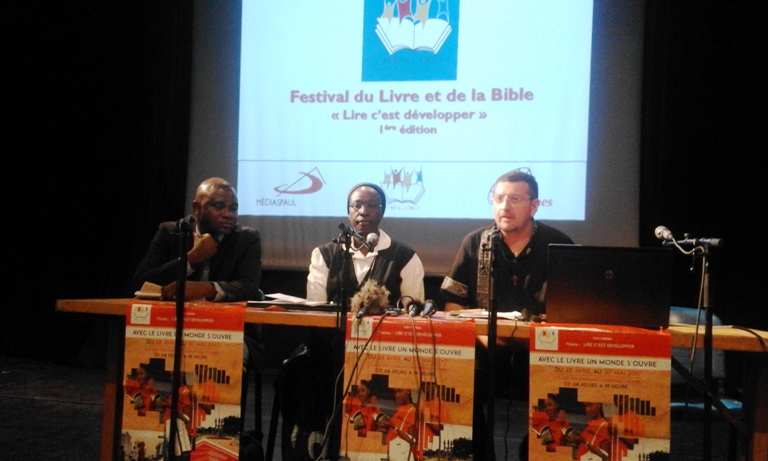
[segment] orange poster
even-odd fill
[[[670,444],[670,404],[671,338],[668,332],[617,326],[560,324],[560,325],[532,325],[530,344],[529,460],[649,460],[669,455]]]
[[[348,320],[345,356],[344,396],[342,422],[341,456],[352,461],[379,460],[402,461],[421,459],[467,459],[471,453],[474,366],[475,356],[475,326],[473,321],[440,320],[402,315],[398,316],[374,316]]]
[[[238,460],[238,440],[241,423],[240,407],[243,359],[244,304],[185,303],[181,365],[182,375],[178,388],[176,459],[205,460]],[[127,459],[168,459],[169,437],[171,433],[172,382],[176,332],[176,307],[172,304],[148,301],[134,301],[129,304],[126,319],[126,333],[123,389],[124,395],[121,442],[121,447]]]

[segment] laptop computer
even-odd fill
[[[550,244],[548,256],[548,274],[545,309],[547,323],[565,323],[619,325],[655,329],[668,328],[672,284],[673,248],[609,247],[557,244]]]

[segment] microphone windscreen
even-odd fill
[[[369,233],[366,238],[366,243],[367,243],[371,246],[375,245],[379,239],[379,238],[378,234],[374,233]]]
[[[359,292],[356,293],[351,300],[350,308],[356,315],[359,310],[364,309],[365,314],[370,315],[381,315],[385,313],[390,293],[386,287],[379,286],[374,280],[370,279],[364,283]]]

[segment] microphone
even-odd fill
[[[716,238],[706,238],[694,239],[688,238],[688,234],[685,235],[686,238],[682,240],[675,240],[670,230],[664,226],[658,226],[655,230],[655,235],[659,240],[664,240],[663,244],[664,246],[673,245],[690,245],[694,246],[701,245],[706,245],[712,247],[720,247],[723,243],[722,239]]]
[[[192,228],[196,225],[197,219],[194,214],[189,214],[177,222],[178,227],[183,230],[188,230]]]
[[[420,314],[423,317],[430,317],[434,315],[437,310],[437,305],[433,300],[429,299],[427,299],[424,304],[424,305]]]
[[[717,238],[701,238],[697,239],[693,238],[686,238],[682,240],[672,241],[666,241],[662,244],[666,246],[674,244],[681,245],[693,245],[691,246],[706,245],[712,247],[719,247],[723,245],[723,239]]]
[[[402,312],[406,312],[412,317],[418,315],[423,309],[423,304],[419,301],[410,297],[411,296],[406,296],[401,298],[402,304]]]
[[[370,251],[373,251],[373,245],[378,239],[378,235],[374,233],[369,234],[367,238],[356,232],[350,225],[343,222],[340,222],[338,227],[345,233],[361,241],[366,248]],[[371,237],[372,234],[376,237]]]
[[[667,227],[663,226],[659,226],[655,229],[654,233],[656,237],[657,238],[661,240],[672,241],[674,241],[674,238],[671,232]]]
[[[412,317],[419,315],[422,317],[432,316],[437,310],[437,305],[432,299],[428,299],[423,302],[406,296],[406,300],[402,302],[402,311],[408,313]]]
[[[403,311],[398,309],[396,306],[388,306],[385,311],[384,315],[389,316],[399,316]]]
[[[491,234],[491,241],[493,242],[497,240],[502,240],[503,242],[503,237],[500,230],[499,229],[494,227],[494,228]]]

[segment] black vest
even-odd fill
[[[388,305],[395,306],[401,297],[400,286],[402,280],[400,274],[405,265],[413,258],[415,251],[408,247],[393,240],[390,247],[379,252],[367,278],[375,281],[381,286],[386,286],[390,293]],[[329,269],[328,280],[326,290],[328,300],[337,303],[341,304],[342,274],[342,269],[344,262],[344,254],[338,244],[330,243],[319,248],[325,262]],[[359,291],[362,285],[357,280],[352,266],[347,268],[348,281],[346,286],[350,300]],[[352,264],[351,257],[346,264]]]

